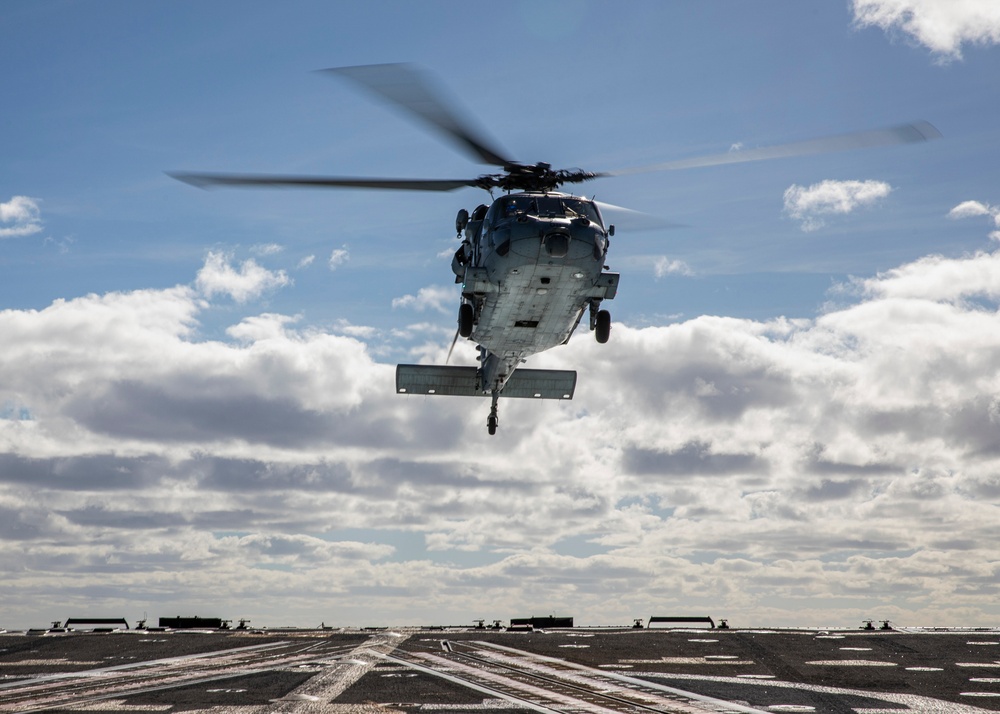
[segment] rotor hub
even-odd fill
[[[476,185],[485,189],[500,188],[506,191],[529,191],[546,192],[554,190],[566,183],[579,183],[600,177],[602,174],[574,169],[565,169],[553,170],[549,163],[523,164],[511,162],[503,166],[505,173],[481,175],[477,180]]]

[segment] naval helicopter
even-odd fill
[[[675,170],[924,141],[940,137],[940,133],[926,121],[789,143],[739,150],[605,172],[553,168],[548,162],[526,164],[513,160],[437,91],[421,70],[405,63],[332,68],[320,72],[347,78],[444,135],[478,161],[502,170],[467,179],[382,178],[191,172],[169,172],[172,177],[201,188],[238,187],[349,188],[430,191],[451,191],[471,187],[488,191],[491,203],[458,211],[455,226],[460,245],[451,262],[455,282],[462,285],[457,330],[444,365],[399,364],[396,370],[396,393],[404,394],[479,396],[492,399],[486,430],[493,436],[499,425],[498,406],[499,397],[569,400],[574,396],[577,376],[574,370],[550,370],[519,367],[532,355],[567,343],[584,317],[599,344],[609,341],[612,315],[601,305],[616,296],[620,277],[607,266],[608,248],[616,227],[606,223],[597,200],[561,191],[562,186],[633,173]],[[478,344],[478,366],[447,365],[459,337]]]

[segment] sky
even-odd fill
[[[629,624],[637,617],[707,614],[736,626],[857,626],[868,617],[908,625],[996,625],[1000,614],[1000,160],[1000,7],[992,0],[870,0],[727,2],[536,0],[507,3],[373,0],[367,3],[7,0],[0,11],[0,628],[36,627],[67,617],[213,616],[272,626],[450,624],[555,613],[583,624]],[[646,215],[618,214],[608,262],[621,276],[610,342],[601,346],[583,329],[568,344],[531,358],[528,367],[578,370],[572,402],[501,401],[499,432],[486,435],[487,400],[394,394],[397,362],[443,363],[454,331],[459,297],[450,269],[456,212],[490,200],[477,188],[441,194],[362,191],[200,190],[169,178],[168,170],[465,178],[491,171],[349,82],[314,70],[383,62],[413,62],[481,130],[518,160],[605,171],[923,120],[943,134],[937,141],[782,160],[617,176],[583,185],[581,192]],[[474,364],[474,346],[463,341],[452,361]]]

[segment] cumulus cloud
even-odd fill
[[[961,58],[963,44],[988,45],[1000,43],[1000,5],[993,0],[853,0],[852,7],[856,25],[862,27],[876,26],[887,32],[902,31],[944,60]]]
[[[202,268],[197,275],[195,283],[198,288],[205,296],[210,298],[219,294],[228,295],[237,303],[244,303],[257,298],[266,292],[290,284],[290,280],[284,270],[274,271],[267,270],[252,259],[244,261],[237,270],[231,263],[233,256],[222,252],[209,252]]]
[[[802,231],[815,231],[825,225],[824,218],[828,216],[849,214],[860,208],[869,207],[887,196],[893,189],[888,183],[872,180],[861,181],[853,180],[842,181],[827,180],[805,187],[793,184],[784,192],[784,210],[787,215],[801,222]]]
[[[15,196],[8,202],[0,202],[0,239],[5,238],[31,235],[41,232],[42,228],[38,203],[35,199],[24,196]]]
[[[671,259],[666,256],[658,256],[655,260],[653,265],[655,278],[660,279],[670,274],[691,275],[692,273],[690,267],[683,261],[676,259]]]
[[[989,215],[993,217],[995,221],[1000,221],[1000,210],[994,208],[986,204],[972,200],[968,200],[954,207],[949,213],[949,217],[958,219],[968,217]]]
[[[328,266],[331,271],[335,270],[349,260],[350,255],[346,245],[333,250],[328,260]]]
[[[949,212],[948,216],[953,219],[958,219],[982,216],[987,216],[991,218],[994,226],[999,229],[990,233],[990,238],[996,241],[1000,241],[1000,208],[992,205],[972,200],[968,200],[956,206]]]
[[[200,339],[196,327],[206,301],[190,286],[59,300],[44,309],[1,311],[0,409],[0,559],[6,626],[39,624],[54,609],[172,612],[211,603],[259,622],[315,624],[334,611],[342,624],[447,621],[528,613],[539,602],[593,624],[697,607],[710,599],[716,611],[740,623],[857,622],[872,614],[911,624],[990,624],[998,615],[996,533],[1000,525],[1000,324],[999,254],[983,252],[962,257],[928,257],[858,281],[856,302],[810,319],[758,321],[708,316],[642,330],[619,323],[606,346],[583,335],[530,361],[530,367],[578,370],[578,389],[572,402],[501,399],[499,434],[485,435],[488,400],[395,395],[391,365],[377,361],[360,338],[310,329],[294,317],[269,313],[242,318],[221,341]]]
[[[458,295],[454,287],[434,285],[419,289],[416,295],[409,294],[392,299],[392,308],[402,308],[413,309],[420,312],[430,309],[444,314],[448,314],[457,309]]]
[[[251,247],[251,252],[259,256],[268,256],[275,255],[283,251],[284,247],[275,243],[270,243],[266,244],[259,244]]]
[[[975,255],[960,259],[953,259],[940,256],[927,256],[906,265],[881,273],[873,278],[854,281],[866,295],[873,296],[932,300],[938,302],[950,302],[973,301],[982,298],[992,301],[1000,300],[1000,253],[980,252]]]

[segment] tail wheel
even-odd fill
[[[597,342],[603,344],[608,342],[610,336],[611,326],[611,316],[608,310],[599,310],[596,317],[595,335]]]
[[[470,337],[472,333],[474,321],[474,310],[472,305],[468,303],[463,303],[460,307],[458,320],[459,330],[459,334],[464,338]]]

